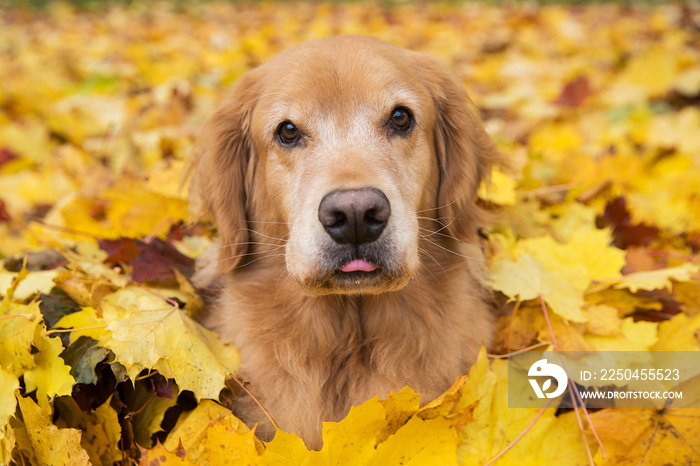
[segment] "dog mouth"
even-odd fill
[[[403,273],[392,267],[392,263],[388,258],[371,254],[353,255],[335,263],[340,264],[331,270],[324,282],[331,292],[343,294],[375,294],[403,286]]]
[[[306,294],[313,295],[342,294],[356,295],[361,294],[375,294],[400,289],[405,286],[410,277],[402,263],[394,257],[395,252],[391,246],[380,242],[372,244],[334,246],[323,251],[315,272],[299,282]]]
[[[352,259],[334,270],[330,278],[338,285],[349,290],[360,287],[365,288],[373,285],[380,281],[384,273],[383,268],[378,265],[374,262],[363,259]]]
[[[369,261],[361,259],[352,259],[340,267],[339,268],[340,272],[346,273],[359,272],[370,272],[375,271],[378,267],[377,265]]]

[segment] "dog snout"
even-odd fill
[[[340,190],[333,191],[324,196],[319,206],[318,217],[324,228],[334,241],[340,244],[358,244],[372,242],[378,239],[388,222],[391,212],[391,207],[389,201],[383,192],[375,188],[361,188],[363,189]]]

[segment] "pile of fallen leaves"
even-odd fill
[[[320,464],[484,464],[497,457],[496,464],[695,464],[700,462],[700,412],[670,404],[654,410],[608,408],[588,415],[581,409],[508,409],[506,360],[500,356],[516,350],[699,350],[700,320],[700,15],[688,5],[492,6],[468,3],[409,5],[258,3],[251,5],[205,3],[187,7],[148,3],[80,12],[60,2],[39,11],[0,9],[0,377],[0,463],[26,464]],[[489,132],[514,163],[493,172],[492,184],[481,189],[481,200],[497,212],[497,222],[485,231],[494,288],[502,305],[497,345],[443,396],[422,408],[410,388],[352,409],[345,421],[324,424],[324,449],[309,453],[298,437],[280,431],[271,443],[263,444],[220,403],[240,364],[237,352],[195,321],[203,304],[189,282],[195,257],[211,244],[211,225],[187,223],[187,196],[179,190],[180,173],[199,126],[234,80],[278,51],[306,39],[340,33],[368,34],[443,58],[463,77],[466,88],[483,111]]]

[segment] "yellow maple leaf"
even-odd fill
[[[313,464],[310,459],[310,452],[306,447],[302,439],[296,435],[279,430],[277,430],[274,439],[266,445],[265,453],[259,458],[258,463],[264,466],[292,466]]]
[[[446,465],[457,464],[456,454],[459,438],[451,420],[441,417],[426,419],[417,416],[411,418],[399,431],[377,446],[376,451],[369,461],[363,464],[381,466],[397,464],[408,465]]]
[[[518,297],[522,300],[535,299],[542,295],[553,311],[568,320],[576,322],[584,322],[586,318],[582,311],[583,302],[583,294],[587,284],[579,278],[585,273],[582,267],[574,269],[560,269],[561,273],[551,270],[531,255],[525,253],[520,255],[515,262],[503,259],[495,261],[491,266],[491,275],[493,282],[493,288],[502,292],[512,298]]]
[[[36,162],[42,162],[46,155],[51,152],[55,145],[51,140],[50,136],[46,127],[40,119],[34,118],[28,118],[19,123],[8,122],[0,125],[0,144],[15,152]]]
[[[120,362],[125,365],[132,379],[142,370],[156,368],[167,378],[176,378],[181,389],[192,390],[197,398],[218,398],[219,393],[225,386],[225,380],[228,375],[237,371],[240,365],[240,358],[233,346],[222,344],[214,333],[201,326],[180,309],[142,288],[127,287],[104,298],[101,304],[104,319],[108,326],[100,338],[100,344],[112,350]]]
[[[174,160],[165,167],[158,166],[149,171],[146,183],[147,188],[156,193],[169,198],[175,198],[188,199],[187,187],[183,187],[181,179],[186,165],[183,160]]]
[[[19,388],[19,381],[17,377],[0,367],[0,431],[4,430],[7,425],[9,417],[15,414],[16,402],[16,393]]]
[[[633,294],[629,290],[623,289],[605,288],[594,292],[587,293],[585,297],[588,302],[595,305],[607,305],[616,308],[621,315],[628,315],[632,313],[637,309],[654,310],[659,311],[664,307],[661,303],[650,298]]]
[[[42,318],[38,302],[33,302],[27,305],[13,303],[6,297],[0,304],[0,315],[4,318],[0,319],[0,366],[4,369],[18,377],[24,374],[26,370],[36,367],[31,350],[36,328]]]
[[[60,355],[64,348],[59,338],[49,338],[44,336],[46,329],[42,322],[35,329],[33,344],[38,351],[34,354],[35,367],[29,370],[24,374],[24,378],[28,392],[36,391],[37,401],[46,415],[52,411],[48,402],[56,396],[70,395],[76,381],[70,373],[71,367],[66,365]]]
[[[633,57],[617,78],[614,84],[605,95],[608,103],[613,104],[626,104],[662,94],[670,90],[673,84],[679,69],[680,56],[672,51],[659,46],[654,46],[646,49],[641,53]]]
[[[72,397],[57,398],[54,403],[55,419],[56,426],[60,428],[72,428],[77,429],[81,432],[80,443],[88,454],[91,463],[95,465],[112,465],[123,457],[120,449],[121,429],[117,413],[111,406],[111,397],[91,412],[84,412]]]
[[[482,184],[479,189],[478,194],[479,198],[500,205],[516,205],[516,194],[515,189],[516,183],[513,179],[497,169],[492,169],[490,181]]]
[[[530,135],[530,147],[534,152],[543,153],[545,156],[550,157],[555,161],[559,161],[567,152],[579,149],[583,142],[583,138],[581,134],[573,124],[567,122],[565,123],[552,123],[544,124]]]
[[[29,398],[19,397],[18,400],[22,416],[24,429],[26,429],[26,436],[17,437],[18,447],[31,458],[35,458],[37,464],[44,466],[51,466],[59,464],[82,465],[90,465],[88,454],[80,445],[81,432],[76,429],[60,429],[51,422],[51,417],[47,414]]]
[[[149,466],[155,464],[164,464],[176,466],[178,465],[183,466],[198,465],[202,463],[195,462],[189,459],[184,449],[180,446],[173,452],[171,452],[167,449],[158,441],[155,447],[148,449],[139,446],[140,452],[141,450],[140,465]]]
[[[287,464],[327,464],[331,465],[344,464],[455,464],[458,438],[455,427],[462,417],[449,414],[467,377],[460,377],[445,393],[419,409],[419,395],[407,387],[396,393],[391,393],[384,401],[375,397],[359,406],[351,408],[350,413],[340,422],[323,422],[323,448],[319,451],[308,451],[299,437],[278,430],[274,439],[266,445],[265,453],[259,458],[260,464],[270,465]]]
[[[168,409],[176,405],[179,392],[177,385],[173,383],[172,394],[172,398],[157,396],[153,396],[153,392],[147,389],[141,384],[135,384],[134,403],[138,406],[143,406],[143,409],[133,417],[132,424],[136,443],[143,447],[153,447],[153,434],[162,430],[161,424]]]
[[[57,285],[81,306],[96,306],[104,296],[119,288],[126,286],[128,282],[127,277],[105,264],[104,261],[109,255],[99,248],[94,241],[81,241],[71,248],[66,248],[62,253],[69,261],[68,270],[61,273],[54,279]]]
[[[257,447],[260,443],[256,437],[254,431],[251,430],[246,433],[241,433],[227,425],[219,423],[211,426],[206,432],[206,438],[203,443],[208,451],[208,460],[210,465],[216,465],[225,464],[245,466],[250,464],[250,458],[256,458],[259,454]]]
[[[111,202],[106,214],[107,219],[111,220],[122,237],[136,237],[151,234],[163,236],[175,222],[187,220],[187,200],[169,197],[154,193],[144,188],[140,181],[132,180],[124,180],[103,193],[104,197]]]
[[[0,192],[7,193],[14,193],[14,195],[7,198],[10,211],[16,215],[24,216],[30,213],[32,209],[39,205],[52,205],[76,189],[76,183],[63,174],[55,163],[49,162],[41,165],[33,171],[24,170],[12,175],[0,177]]]
[[[104,251],[93,241],[83,241],[76,244],[74,248],[64,250],[62,253],[70,262],[70,266],[86,274],[89,279],[96,280],[104,280],[116,287],[124,287],[128,283],[125,277],[108,266],[104,262],[109,255]]]
[[[632,293],[642,290],[651,290],[665,288],[671,288],[672,284],[671,279],[682,282],[689,281],[693,276],[700,273],[700,265],[688,263],[679,266],[663,269],[632,273],[624,276],[614,287],[620,289],[629,289]]]
[[[458,460],[461,465],[482,465],[492,459],[513,441],[531,422],[538,414],[538,409],[522,408],[508,408],[508,398],[507,361],[495,360],[490,367],[484,350],[470,372],[468,381],[462,389],[462,397],[457,403],[455,410],[465,409],[468,405],[475,405],[473,413],[474,421],[466,424],[460,432],[461,442],[458,452]],[[510,450],[503,455],[500,461],[504,464],[532,465],[557,464],[566,464],[572,466],[589,464],[573,412],[555,417],[556,408],[548,408],[528,433]]]
[[[605,409],[590,415],[604,441],[608,458],[604,458],[600,452],[595,456],[595,464],[600,465],[613,465],[617,466],[673,464],[695,464],[698,458],[697,441],[700,436],[700,417],[696,409]]]
[[[122,432],[117,413],[111,406],[111,395],[105,402],[94,410],[94,414],[108,441],[108,446],[107,450],[102,457],[105,464],[113,464],[122,458],[121,452],[119,448]]]
[[[170,197],[152,191],[144,187],[140,180],[122,178],[113,186],[103,191],[96,197],[86,197],[76,196],[60,207],[60,216],[65,226],[103,238],[139,237],[151,234],[163,238],[172,225],[187,218],[187,201],[178,197]],[[97,217],[89,213],[102,210],[104,215]]]
[[[117,286],[107,279],[97,279],[88,277],[85,273],[76,269],[72,269],[59,274],[55,279],[56,285],[60,288],[72,299],[82,306],[88,307],[97,306],[104,296],[114,291]]]
[[[681,303],[682,309],[685,314],[692,316],[700,314],[700,279],[696,278],[687,282],[673,282],[673,294],[675,295],[675,299]]]
[[[622,320],[620,319],[618,310],[612,306],[606,305],[591,305],[586,310],[587,320],[586,330],[591,333],[597,335],[614,335],[619,334]]]
[[[258,448],[262,449],[261,444],[255,438],[252,431],[241,421],[234,416],[230,410],[211,400],[203,400],[194,410],[183,414],[163,444],[166,449],[174,452],[180,445],[187,453],[188,459],[210,464],[222,464],[212,460],[210,456],[214,450],[221,449],[220,445],[222,441],[233,442],[242,449],[238,454],[256,457],[259,453]],[[235,453],[229,450],[228,454],[234,454],[235,458]]]
[[[63,316],[54,326],[55,328],[74,329],[70,334],[70,343],[73,343],[82,336],[86,336],[98,341],[107,326],[106,321],[97,315],[97,309],[87,306],[80,311]]]
[[[426,419],[430,419],[439,416],[445,416],[449,414],[452,409],[455,402],[459,397],[461,389],[468,380],[468,376],[460,376],[447,391],[428,403],[417,411],[419,417]],[[387,406],[385,401],[385,407]]]
[[[0,464],[11,464],[13,451],[14,451],[16,442],[14,430],[10,426],[6,426],[0,430]]]
[[[657,341],[657,324],[652,322],[639,321],[635,322],[631,316],[622,320],[618,334],[608,336],[588,334],[585,335],[585,340],[595,347],[599,351],[649,351]]]
[[[584,324],[578,323],[568,322],[557,315],[552,315],[550,318],[551,328],[557,343],[559,350],[564,351],[590,351],[594,350],[593,346],[583,338],[583,330],[589,322]],[[542,327],[537,338],[541,341],[552,341],[552,337],[548,327]],[[553,343],[549,347],[554,347]],[[588,318],[588,313],[585,314]]]
[[[19,284],[16,289],[13,296],[15,300],[24,301],[33,296],[40,293],[49,293],[55,285],[53,279],[59,275],[59,269],[44,271],[37,271],[29,273]],[[0,269],[0,296],[4,295],[6,289],[10,287],[13,280],[17,277],[18,273],[14,272],[10,272]]]
[[[695,65],[684,70],[675,76],[673,85],[675,90],[687,96],[694,96],[700,93],[700,65]]]
[[[682,234],[700,230],[700,205],[697,201],[697,194],[700,190],[700,179],[697,175],[697,162],[692,155],[675,154],[660,159],[642,173],[640,177],[632,181],[634,188],[625,194],[634,222],[651,224],[675,234]],[[699,114],[693,113],[683,113],[684,120],[675,122],[668,131],[689,131],[693,136],[686,139],[692,145],[697,132],[693,129]],[[694,153],[692,147],[690,154]]]
[[[360,405],[352,408],[346,418],[339,422],[323,422],[323,447],[319,452],[311,451],[310,460],[325,458],[330,465],[343,464],[366,464],[374,454],[377,437],[385,423],[385,410],[377,396]]]
[[[609,231],[604,230],[590,229],[574,232],[565,244],[557,243],[551,236],[529,239],[518,242],[515,249],[516,254],[527,253],[531,254],[546,266],[554,270],[562,268],[572,268],[583,267],[584,276],[588,281],[587,286],[594,280],[607,280],[621,277],[620,270],[625,263],[625,252],[610,245],[611,240]]]
[[[624,263],[624,251],[610,246],[610,234],[604,230],[589,229],[573,233],[566,244],[559,243],[549,236],[523,240],[517,243],[513,251],[517,258],[516,262],[506,259],[497,259],[491,266],[493,283],[493,287],[512,298],[518,296],[522,300],[536,299],[541,294],[554,312],[568,320],[581,323],[587,319],[582,310],[584,293],[593,280],[613,279],[620,276],[620,270]]]
[[[689,155],[700,152],[700,135],[697,130],[700,125],[700,110],[694,107],[687,107],[676,113],[672,113],[655,117],[650,123],[648,133],[648,143],[663,149],[677,148],[681,153]]]
[[[596,230],[596,221],[597,211],[595,208],[576,202],[569,202],[564,204],[557,204],[548,209],[549,213],[554,217],[551,221],[551,226],[555,232],[552,236],[560,237],[566,244],[574,238],[582,232]],[[607,234],[603,246],[607,246],[610,242],[610,238]],[[600,230],[602,233],[606,230]]]
[[[700,350],[700,314],[690,317],[684,314],[678,314],[669,320],[661,323],[658,329],[658,341],[650,348],[655,351],[696,351]]]
[[[420,395],[415,393],[410,387],[404,387],[399,393],[391,392],[386,399],[381,401],[385,411],[385,419],[386,423],[379,434],[377,440],[378,444],[382,442],[392,435],[406,423],[419,409],[420,405],[419,401]],[[429,405],[439,404],[439,399],[433,401]],[[424,408],[430,409],[427,404]]]

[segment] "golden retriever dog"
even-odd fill
[[[195,282],[200,287],[218,290],[203,323],[237,348],[242,358],[241,376],[281,429],[298,434],[312,448],[321,448],[321,422],[342,420],[352,406],[410,385],[427,402],[447,389],[459,375],[467,373],[482,344],[490,345],[494,322],[485,292],[485,266],[476,230],[484,215],[475,202],[479,182],[499,156],[460,81],[435,58],[363,36],[338,36],[309,41],[287,50],[240,78],[226,99],[204,125],[193,157],[191,191],[195,209],[210,213],[218,229],[220,247],[200,257]],[[248,396],[237,394],[232,409],[264,439],[274,437],[274,427]]]

